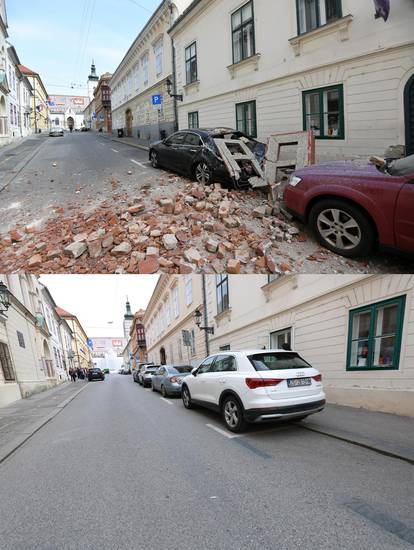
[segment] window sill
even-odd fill
[[[259,71],[259,62],[261,57],[261,53],[257,53],[252,56],[241,61],[230,65],[227,68],[230,74],[232,79],[234,79],[236,75],[238,70],[245,67],[253,67],[255,71]]]
[[[280,276],[279,278],[267,283],[261,287],[266,299],[266,302],[269,302],[272,296],[273,291],[277,288],[287,284],[290,288],[290,290],[295,290],[298,286],[297,275],[292,275],[288,277],[284,276]]]
[[[333,32],[337,31],[338,35],[339,41],[343,42],[349,40],[349,26],[353,20],[353,15],[350,14],[346,16],[308,32],[289,39],[289,42],[293,49],[295,56],[300,56],[301,54],[302,45],[309,41],[313,40],[316,37],[324,36]]]
[[[230,321],[231,317],[231,313],[232,309],[231,308],[227,308],[227,309],[217,314],[214,318],[215,321],[217,325],[218,328],[222,322],[225,321]]]
[[[190,83],[183,86],[186,95],[187,95],[192,92],[198,92],[200,87],[200,80],[196,80],[196,81]]]

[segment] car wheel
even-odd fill
[[[154,150],[152,150],[150,156],[151,164],[154,169],[160,168],[159,167],[158,153]]]
[[[163,398],[169,397],[168,396],[168,394],[164,386],[162,384],[161,389],[161,393]]]
[[[357,207],[344,201],[332,199],[333,200],[324,200],[316,204],[312,209],[309,216],[309,221],[319,243],[335,253],[347,257],[366,256],[372,251],[375,239],[375,232],[373,226],[361,210]]]
[[[194,169],[194,173],[196,181],[200,184],[204,185],[208,185],[211,183],[212,177],[212,172],[210,168],[206,163],[202,161],[197,163]]]
[[[194,407],[193,406],[190,393],[188,387],[186,386],[184,386],[182,390],[182,400],[185,408],[187,409],[191,409]]]
[[[241,432],[246,428],[246,423],[243,417],[243,409],[238,399],[234,396],[228,396],[224,401],[222,407],[222,414],[226,427],[231,431],[237,433]]]

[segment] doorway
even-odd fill
[[[406,155],[414,154],[414,73],[407,83],[405,88],[404,97],[405,126],[406,136]]]
[[[73,117],[68,117],[67,122],[68,127],[69,129],[73,129],[74,127],[74,121]]]
[[[160,363],[161,365],[165,365],[166,363],[166,353],[165,348],[162,347],[160,350]]]
[[[132,127],[133,117],[132,112],[129,108],[126,112],[126,131],[127,137],[132,137]]]

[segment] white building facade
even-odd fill
[[[167,80],[172,78],[173,68],[173,59],[171,41],[168,35],[168,30],[174,21],[190,3],[190,0],[164,0],[139,34],[114,73],[110,82],[112,103],[113,133],[122,128],[126,136],[135,138],[141,143],[146,145],[150,142],[165,137],[175,130],[176,122],[174,102],[167,92]]]
[[[30,116],[32,109],[31,105],[32,101],[32,87],[27,77],[21,73],[19,68],[20,62],[14,47],[9,45],[7,49],[7,61],[6,65],[7,69],[6,73],[10,92],[7,97],[9,119],[8,123],[9,141],[14,141],[32,133],[31,120]]]
[[[0,407],[12,402],[58,385],[59,379],[53,367],[51,337],[45,322],[41,292],[36,276],[23,274],[0,275],[0,279],[7,287],[11,293],[11,304],[8,310],[0,316]]]
[[[207,276],[207,297],[209,324],[215,327],[215,334],[210,337],[211,353],[228,350],[279,348],[286,344],[322,373],[328,401],[333,403],[410,416],[414,416],[414,275],[323,275],[293,275],[276,279],[263,275]]]
[[[8,95],[10,91],[7,76],[7,69],[6,65],[7,61],[7,44],[6,40],[8,36],[7,27],[8,29],[5,0],[0,0],[0,146],[7,144],[9,140],[8,113],[7,105],[8,103]]]
[[[390,146],[405,145],[406,153],[414,153],[414,11],[412,0],[393,0],[388,20],[375,16],[374,2],[370,0],[255,0],[194,0],[189,8],[175,23],[170,31],[176,53],[176,76],[178,92],[184,94],[184,100],[179,106],[179,128],[227,126],[236,128],[264,140],[271,134],[313,129],[317,142],[317,159],[344,158],[381,154]]]

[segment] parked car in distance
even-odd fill
[[[51,137],[62,137],[64,136],[64,132],[63,128],[59,127],[54,127],[50,130],[49,135]]]
[[[140,381],[139,376],[144,367],[148,365],[153,365],[153,363],[140,363],[133,373],[133,378],[135,382],[140,383]]]
[[[242,432],[248,423],[252,423],[282,419],[291,419],[300,420],[323,409],[325,405],[325,396],[322,384],[322,375],[295,352],[275,349],[232,352],[225,352],[211,356],[204,360],[182,383],[182,398],[184,406],[189,410],[196,404],[215,410],[221,414],[227,428],[233,432]]]
[[[144,366],[139,375],[139,382],[142,386],[147,387],[151,387],[152,380],[152,376],[157,370],[160,366],[161,365],[148,365]]]
[[[344,161],[308,166],[295,172],[285,190],[284,197],[285,207],[292,215],[310,226],[314,232],[319,243],[334,252],[347,257],[362,257],[371,253],[376,246],[387,249],[396,249],[405,253],[414,254],[414,176],[393,176],[381,171],[375,166],[366,162]]]
[[[99,368],[97,367],[95,367],[88,370],[88,379],[89,381],[96,380],[102,380],[102,382],[105,378],[105,375],[103,371]]]
[[[207,185],[216,181],[227,183],[232,183],[229,173],[214,141],[215,138],[238,139],[244,138],[246,144],[255,154],[259,161],[263,160],[267,148],[264,144],[236,130],[229,128],[211,128],[207,129],[200,129],[182,130],[171,135],[164,140],[150,144],[149,158],[154,168],[163,167],[197,180],[199,184]],[[248,185],[248,179],[256,174],[247,172],[242,175],[240,184]]]
[[[162,365],[152,376],[152,390],[161,392],[162,396],[165,397],[172,395],[181,395],[181,388],[184,378],[190,374],[194,367],[190,366],[172,365]]]

